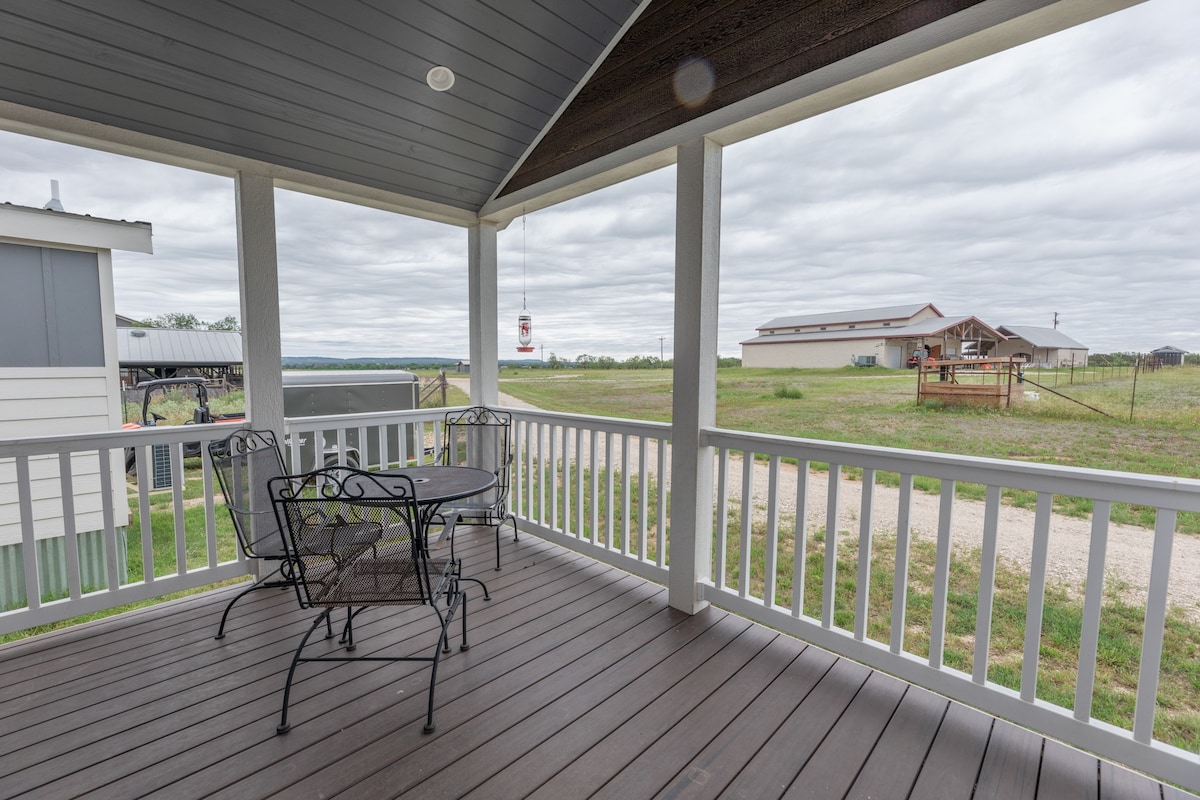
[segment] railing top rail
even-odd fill
[[[222,438],[247,425],[240,421],[236,423],[220,423],[153,427],[80,434],[64,434],[16,439],[0,440],[0,458],[54,454],[85,450],[118,449],[125,447],[195,441],[199,439]]]
[[[878,470],[1005,487],[1144,504],[1181,511],[1200,511],[1200,480],[1196,479],[1025,462],[788,437],[711,428],[701,431],[704,445],[737,450],[753,449],[756,453],[800,458],[849,466],[868,466]]]
[[[467,408],[463,406],[399,410],[381,412],[367,412],[348,414],[335,414],[318,416],[290,417],[285,418],[285,430],[296,430],[339,427],[344,428],[383,425],[399,422],[441,421],[446,412]]]
[[[672,430],[670,423],[655,422],[591,415],[526,409],[528,408],[504,407],[504,410],[511,412],[515,420],[525,420],[535,422],[555,423],[577,428],[609,430],[618,433],[647,436],[669,440]]]

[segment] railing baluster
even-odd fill
[[[866,640],[869,612],[869,593],[871,572],[872,534],[871,527],[875,485],[875,469],[864,468],[862,475],[862,491],[860,511],[859,549],[858,556],[854,637],[860,641]]]
[[[714,582],[718,589],[727,588],[728,526],[728,485],[729,451],[723,447],[717,450],[716,493],[717,497],[716,520],[716,548],[714,570]]]
[[[779,539],[778,508],[779,503],[778,492],[780,461],[778,456],[772,455],[769,460],[768,473],[767,522],[765,548],[764,583],[763,600],[768,609],[776,604],[777,558]]]
[[[630,553],[629,539],[631,534],[630,517],[630,491],[632,486],[629,469],[629,434],[621,434],[621,447],[621,553],[627,557]]]
[[[103,536],[105,555],[105,563],[108,592],[116,592],[120,586],[120,564],[117,546],[115,518],[113,475],[114,454],[108,449],[100,449],[99,454]],[[122,451],[118,451],[120,468],[120,474],[124,474],[124,460]]]
[[[891,627],[889,638],[889,648],[892,653],[899,654],[903,649],[907,608],[907,594],[911,540],[911,520],[913,485],[913,475],[909,473],[901,473],[897,520],[897,534],[893,585]],[[937,596],[935,588],[935,604]]]
[[[604,544],[607,549],[614,550],[615,514],[615,500],[614,483],[615,479],[613,466],[615,461],[613,451],[614,434],[611,430],[605,432],[604,462],[605,466],[605,507],[606,511]]]
[[[639,470],[638,474],[639,496],[639,507],[638,545],[637,554],[640,559],[645,560],[648,555],[648,503],[650,491],[650,484],[648,472],[648,442],[646,436],[639,436]]]
[[[1091,714],[1096,668],[1103,595],[1108,527],[1111,514],[1111,502],[1104,500],[1094,500],[1084,605],[1074,707],[1074,718],[1085,722],[1091,719]]]
[[[946,629],[948,613],[950,563],[952,555],[952,524],[954,492],[955,487],[951,486],[950,492],[942,496],[943,505],[940,517],[937,537],[933,586],[933,609],[930,634],[929,665],[939,670],[944,662]]]
[[[994,599],[1001,487],[988,484],[985,498],[984,521],[977,609],[972,681],[980,685],[986,684],[990,650],[990,635]],[[943,502],[946,496],[946,484],[950,484],[951,500],[954,491],[953,482],[943,480]]]
[[[743,598],[749,597],[751,580],[750,561],[752,546],[753,512],[753,479],[755,455],[752,451],[743,451],[742,463],[741,518],[739,536],[739,596]]]
[[[828,476],[823,587],[822,627],[832,628],[834,619],[836,592],[837,552],[841,465],[829,462],[828,469]]]
[[[1177,516],[1176,511],[1160,508],[1157,512],[1148,589],[1133,731],[1134,740],[1148,745],[1153,739],[1154,717],[1157,706],[1157,688],[1159,683],[1170,577],[1170,566]]]
[[[184,515],[183,492],[184,471],[183,466],[183,443],[173,443],[170,453],[172,476],[172,503],[174,519],[176,554],[176,574],[181,576],[186,575],[188,569],[187,556],[186,521]]]
[[[576,522],[574,534],[577,538],[583,538],[585,534],[585,509],[584,492],[586,464],[583,454],[584,437],[582,428],[576,426],[575,433],[575,449],[574,454],[576,513]]]
[[[1047,492],[1038,492],[1030,571],[1030,579],[1027,603],[1024,654],[1022,666],[1021,697],[1027,702],[1032,702],[1036,695],[1047,568],[1049,536],[1053,495]]]
[[[19,514],[20,518],[27,604],[30,609],[35,609],[41,606],[41,589],[37,570],[36,553],[36,543],[33,512],[31,475],[28,456],[18,455],[16,459],[16,471]]]
[[[665,568],[666,564],[668,522],[667,511],[667,440],[657,439],[658,465],[656,483],[657,487],[656,540],[656,565],[661,568]]]
[[[549,424],[548,429],[548,452],[549,468],[547,472],[547,478],[549,482],[548,493],[550,500],[549,520],[548,527],[559,528],[558,513],[558,500],[559,472],[557,460],[557,440],[559,428],[558,424]]]
[[[793,579],[792,616],[797,619],[803,614],[806,576],[807,546],[807,506],[810,466],[809,462],[802,460],[797,464],[797,478],[795,524],[793,549],[795,554],[793,569]]]
[[[201,448],[201,468],[204,497],[205,525],[208,563],[208,568],[215,568],[219,562],[214,495],[214,485],[211,456],[208,447],[208,442],[203,442]],[[240,548],[235,548],[235,552],[240,555]]]
[[[76,518],[72,461],[72,454],[68,452],[59,453],[59,480],[64,528],[64,550],[66,574],[68,585],[68,594],[71,599],[78,600],[81,595],[81,587],[78,533],[76,525]]]
[[[600,503],[598,467],[598,440],[599,431],[594,427],[590,432],[590,442],[589,453],[590,473],[591,519],[590,534],[588,539],[593,546],[600,540],[599,530],[599,507]]]

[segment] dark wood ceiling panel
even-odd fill
[[[502,196],[662,132],[737,101],[809,73],[982,2],[978,0],[737,0],[728,2],[699,4],[685,0],[660,0],[647,9],[505,187]],[[675,91],[675,71],[692,59],[705,59],[712,69],[712,91],[701,103],[682,103]]]

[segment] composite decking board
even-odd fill
[[[291,714],[294,729],[287,734],[289,752],[317,743],[304,769],[313,768],[331,757],[324,742],[330,731],[337,732],[378,711],[386,711],[381,723],[391,728],[414,730],[413,723],[423,720],[428,679],[428,667],[411,667],[404,671],[405,679],[412,679],[411,693],[406,683],[403,688],[416,699],[400,713],[388,709],[397,702],[391,693],[377,691],[385,685],[401,683],[399,665],[386,665],[387,673],[376,668],[365,677],[366,665],[344,666],[357,671],[349,683],[338,667],[331,667],[322,674],[324,692],[307,701],[299,698]],[[615,579],[612,574],[625,575],[585,559],[590,568],[582,574],[596,590],[566,606],[555,602],[553,591],[548,598],[539,598],[528,613],[513,602],[506,614],[501,604],[492,608],[490,616],[472,620],[473,648],[466,654],[455,653],[442,663],[439,673],[437,698],[439,712],[434,721],[441,720],[441,709],[456,693],[454,675],[473,661],[486,663],[506,649],[519,649],[525,640],[514,636],[512,642],[503,642],[503,632],[520,627],[526,629],[525,639],[544,632],[561,635],[569,630],[569,614],[576,614],[584,624],[598,624],[604,613],[591,610],[610,597],[619,597],[629,591],[622,583],[635,588],[641,584],[630,576]],[[243,774],[270,779],[276,745],[262,741],[261,735],[254,749],[236,753],[205,767],[210,776],[198,773],[172,789],[172,796],[185,796],[189,786],[199,783],[203,793],[210,793],[231,762],[244,766]],[[276,788],[269,785],[253,787],[236,786],[233,795],[261,796]],[[257,723],[259,730],[273,731],[277,705],[271,718]],[[557,616],[542,613],[547,604],[560,606]],[[348,690],[357,694],[351,708],[343,698]],[[476,680],[484,670],[473,666],[470,676]],[[529,600],[536,592],[525,592],[517,602]],[[420,737],[420,725],[414,728]]]
[[[926,797],[971,798],[978,774],[991,733],[993,718],[952,702],[941,722],[917,779],[909,795],[914,800]]]
[[[545,780],[547,767],[553,775],[596,744],[596,739],[612,728],[603,711],[615,707],[618,716],[627,717],[679,679],[673,673],[686,674],[694,664],[701,663],[747,628],[744,621],[712,609],[675,626],[645,645],[617,660],[618,652],[599,654],[605,663],[586,679],[564,685],[565,692],[526,716],[517,727],[479,747],[463,750],[442,770],[419,784],[408,776],[401,762],[356,787],[358,796],[371,796],[396,784],[421,796],[439,796],[463,784],[481,783],[486,796],[501,796],[490,781],[497,769],[497,754],[504,753],[505,763],[514,761],[531,774],[530,783],[511,796],[536,797],[529,790]],[[568,791],[558,797],[583,796]]]
[[[68,759],[72,767],[78,769],[94,750],[98,760],[108,757],[124,742],[120,734],[146,724],[161,725],[163,719],[196,705],[203,705],[205,713],[213,713],[228,692],[230,682],[240,680],[238,676],[262,669],[273,675],[276,670],[270,663],[295,647],[296,630],[259,632],[246,646],[208,653],[187,651],[175,662],[151,672],[66,697],[62,703],[44,707],[56,715],[25,728],[24,746],[38,745],[38,751],[9,755],[8,737],[0,737],[0,743],[5,744],[5,756],[0,756],[0,774],[25,766],[21,761],[29,759],[47,762],[60,755]],[[84,735],[94,744],[82,744],[80,735]],[[181,692],[180,685],[185,685],[189,691]]]
[[[471,665],[459,681],[454,675],[439,683],[436,722],[439,730],[426,736],[414,722],[425,715],[423,696],[351,725],[335,728],[348,741],[330,742],[326,731],[340,721],[320,719],[309,735],[311,747],[303,769],[285,786],[266,774],[228,787],[215,797],[266,797],[279,790],[279,796],[330,796],[348,787],[352,794],[363,791],[355,785],[377,771],[404,762],[403,775],[427,774],[489,737],[506,732],[515,712],[518,720],[538,706],[537,693],[562,692],[575,684],[576,670],[587,671],[579,662],[603,648],[638,648],[657,632],[677,625],[682,615],[667,611],[661,589],[634,582],[634,588],[586,614],[576,614],[571,623],[549,628],[526,640],[515,634],[504,650],[480,664]]]
[[[395,694],[381,691],[388,687],[404,687],[400,690],[418,699],[420,707],[398,724],[407,724],[423,718],[429,677],[427,664],[307,664],[308,676],[294,684],[302,689],[294,693],[290,720],[295,727],[285,737],[276,737],[274,730],[278,717],[283,683],[294,643],[277,663],[278,671],[264,678],[254,702],[234,710],[229,719],[217,718],[186,726],[176,735],[196,738],[193,746],[204,749],[200,757],[188,764],[178,764],[166,759],[145,755],[144,773],[127,777],[95,796],[127,797],[132,786],[170,787],[162,793],[167,797],[210,796],[215,790],[241,775],[262,775],[286,754],[299,749],[306,736],[326,737],[362,717],[393,705]],[[497,603],[482,621],[472,612],[471,629],[479,634],[478,622],[485,622],[497,630],[522,618],[516,602],[510,601],[507,614],[503,603]],[[455,661],[456,645],[452,640],[452,654],[440,665],[438,703],[446,698],[443,680],[463,665]],[[423,632],[419,646],[415,642],[408,652],[429,653],[436,640],[436,630],[431,627]],[[359,640],[362,655],[378,641],[381,649],[394,643],[384,638],[363,636]],[[611,569],[585,559],[586,568],[600,566],[601,574],[588,581],[613,586],[613,580],[604,576]],[[300,735],[311,715],[322,726]],[[280,738],[293,739],[289,745],[276,742]],[[387,618],[372,623],[386,628]],[[141,749],[153,751],[154,742]],[[236,737],[225,732],[237,728]]]
[[[1099,800],[1099,760],[1095,757],[1052,740],[1045,740],[1036,796],[1042,800]]]
[[[778,635],[760,626],[751,626],[741,630],[717,651],[701,650],[698,658],[683,659],[687,651],[681,650],[599,706],[578,718],[559,736],[545,745],[536,757],[536,763],[569,757],[573,760],[534,791],[522,791],[522,795],[533,798],[589,797],[618,774],[652,743],[663,736],[705,697],[715,691],[768,645]],[[586,739],[604,736],[589,748]],[[710,642],[714,637],[710,635],[695,644]],[[632,715],[631,708],[642,707]]]
[[[174,617],[186,620],[191,624],[199,624],[195,609],[205,606],[222,607],[228,600],[221,600],[209,592],[182,599],[179,606],[172,606],[172,612],[164,617],[145,613],[153,609],[138,609],[122,614],[120,618],[110,617],[18,640],[0,645],[0,681],[8,674],[37,665],[48,665],[56,669],[54,662],[62,656],[102,648],[120,648],[123,640],[135,640],[138,636],[149,635],[154,640],[164,637],[163,630],[170,627],[169,619]],[[7,682],[0,689],[0,701],[9,694],[12,688]],[[128,625],[121,625],[121,620],[128,616]],[[119,636],[113,636],[119,630]]]
[[[16,720],[21,715],[38,715],[42,720],[54,714],[79,710],[98,702],[110,702],[125,691],[141,692],[146,688],[145,677],[163,670],[163,676],[158,680],[168,680],[171,672],[190,673],[198,664],[190,659],[200,657],[203,663],[220,662],[224,657],[222,651],[200,647],[198,656],[194,651],[196,643],[212,640],[203,629],[181,632],[180,636],[138,649],[126,655],[123,662],[106,660],[92,662],[95,671],[89,674],[79,674],[70,681],[30,686],[26,697],[0,704],[0,714]],[[255,636],[250,646],[257,649],[265,644],[261,637],[281,628],[268,617],[259,618],[265,621],[252,627]],[[266,613],[278,613],[287,607],[270,606]],[[294,630],[283,629],[274,636],[289,636]],[[225,651],[239,654],[241,646]],[[181,641],[190,641],[191,645],[182,645]]]
[[[868,800],[889,797],[908,797],[940,724],[949,706],[950,701],[912,685],[906,692],[899,706],[846,796],[847,800]]]
[[[1111,762],[1100,760],[1100,800],[1164,800],[1171,796],[1165,791],[1171,788],[1138,774],[1116,765]]]
[[[245,696],[274,695],[264,707],[260,702],[249,713],[251,721],[278,713],[278,698],[286,670],[298,639],[316,612],[297,609],[293,595],[292,621],[281,637],[272,643],[274,656],[258,662],[254,669],[230,673],[224,678],[231,684],[223,689],[247,689],[245,693],[220,694],[214,698],[203,697],[193,700],[185,694],[186,709],[172,714],[154,715],[155,707],[145,709],[153,717],[151,721],[135,726],[129,735],[104,738],[95,742],[95,728],[84,731],[94,739],[90,744],[77,744],[73,762],[77,771],[88,762],[87,754],[101,749],[103,757],[111,757],[113,748],[134,748],[134,754],[123,756],[123,766],[130,770],[143,761],[152,768],[158,760],[159,738],[185,739],[190,747],[204,747],[206,734],[219,739],[227,726],[233,725],[231,718],[247,713],[244,705],[226,709],[227,699],[239,699],[245,703]],[[221,653],[239,647],[227,639],[222,642],[202,638],[194,643],[200,650],[214,652],[219,662]],[[431,620],[433,615],[427,609],[402,609],[397,614],[406,615],[406,627],[431,628],[419,613],[424,610]],[[90,772],[61,778],[53,789],[65,792],[77,782],[94,783]],[[372,627],[395,625],[394,614],[369,621],[369,625],[356,626],[360,634],[369,634]],[[104,764],[97,762],[101,773],[105,768]]]
[[[106,658],[108,663],[118,664],[136,660],[138,652],[148,648],[152,651],[163,642],[170,641],[182,633],[201,628],[201,620],[195,616],[195,608],[210,607],[204,604],[189,608],[189,612],[179,612],[159,621],[159,626],[153,626],[153,621],[140,623],[115,638],[109,633],[112,627],[98,634],[60,641],[53,647],[43,652],[43,658],[38,658],[36,654],[15,655],[0,650],[0,661],[14,670],[0,690],[0,706],[31,691],[66,682],[76,677],[94,674],[94,665]],[[213,602],[212,607],[219,617],[217,606]]]
[[[1044,739],[1030,731],[1002,720],[996,720],[980,770],[975,797],[979,800],[992,800],[996,798],[1006,798],[1035,800]]]
[[[449,796],[499,797],[530,764],[529,752],[545,753],[561,738],[577,753],[606,752],[622,737],[641,742],[637,757],[599,766],[617,775],[601,788],[600,797],[711,797],[734,794],[733,778],[759,774],[761,787],[793,783],[806,737],[820,742],[812,766],[856,718],[851,708],[835,715],[830,689],[858,671],[872,675],[857,693],[843,692],[842,705],[865,700],[867,687],[885,678],[794,639],[750,625],[724,644],[705,641],[738,619],[714,608],[692,618],[668,608],[663,588],[531,537],[504,546],[505,570],[491,572],[494,542],[486,531],[459,542],[494,591],[492,604],[471,596],[471,651],[452,653],[439,668],[435,734],[421,734],[429,669],[411,664],[347,665],[309,664],[289,735],[274,735],[284,675],[297,640],[316,613],[261,591],[239,602],[243,635],[211,640],[220,612],[239,587],[221,589],[128,614],[145,638],[143,665],[173,649],[182,657],[143,672],[144,692],[128,691],[134,680],[110,683],[102,670],[38,692],[53,718],[30,725],[37,715],[19,715],[20,728],[3,727],[0,743],[17,749],[0,757],[0,775],[19,758],[27,768],[0,779],[0,797],[49,798],[302,797],[329,789],[351,799],[414,784],[413,797],[441,788]],[[1038,797],[1094,797],[1099,772],[1099,799],[1168,800],[1192,796],[1049,740],[1031,764],[1016,768],[1012,759],[1042,739],[1034,734],[989,737],[993,718],[910,687],[877,741],[848,796],[857,797],[892,768],[889,797],[903,797],[914,770],[921,769],[910,797],[971,798],[986,748],[993,765],[1038,778]],[[54,650],[119,652],[123,616],[1,648],[0,659],[54,664]],[[419,609],[379,610],[356,628],[360,647],[415,647],[426,635]],[[712,650],[674,686],[696,692],[685,715],[670,708],[671,690],[660,697],[631,691],[626,685],[678,666],[682,651]],[[569,760],[544,772],[568,771],[560,781],[602,777],[596,768]],[[603,713],[616,723],[587,737],[588,727],[577,718]],[[717,668],[728,655],[726,680],[709,684],[698,675]],[[106,685],[122,690],[111,702],[88,703]],[[459,765],[476,766],[492,777],[474,777]],[[748,640],[765,634],[771,643],[760,649]],[[172,681],[180,687],[176,695],[161,696]],[[61,734],[46,738],[47,724],[57,726]],[[781,787],[755,797],[780,797]]]
[[[685,769],[725,729],[725,721],[736,720],[796,659],[805,648],[804,644],[788,636],[777,636],[743,668],[730,676],[729,680],[705,697],[667,732],[643,748],[637,758],[592,796],[591,800],[622,800],[637,796],[649,796],[662,790],[673,777]]]
[[[383,786],[374,793],[407,790],[427,776],[458,776],[462,781],[450,783],[454,797],[469,792],[501,765],[506,764],[566,723],[563,710],[583,681],[594,681],[611,671],[614,661],[652,659],[668,633],[683,626],[701,636],[713,620],[689,618],[665,607],[665,597],[660,595],[653,600],[658,610],[636,629],[622,629],[618,619],[611,620],[614,637],[600,642],[585,642],[581,636],[529,662],[526,668],[514,670],[493,683],[472,689],[472,695],[498,689],[504,696],[495,704],[433,741],[408,740],[413,746],[405,747],[400,757],[378,770],[380,760],[376,754],[363,752],[353,754],[354,763],[365,761],[370,776],[346,790],[344,797],[372,796],[372,786]],[[406,742],[379,741],[375,745],[385,754]],[[433,785],[423,785],[414,791],[419,796],[435,793]],[[307,782],[300,787],[306,793],[323,786]],[[486,771],[480,774],[470,767],[481,763]],[[462,718],[461,709],[454,707],[455,715]],[[490,796],[501,796],[489,790]]]
[[[842,797],[847,793],[895,712],[907,688],[903,682],[877,672],[872,672],[865,683],[785,793],[784,798],[810,798],[820,800],[831,797]]]
[[[780,797],[791,784],[866,681],[871,671],[864,666],[840,659],[808,694],[800,704],[760,749],[720,796],[733,798],[748,797]]]
[[[789,717],[838,661],[837,657],[824,650],[809,645],[754,700],[741,715],[728,720],[718,720],[724,726],[708,745],[681,770],[670,776],[669,783],[655,797],[675,800],[717,797]]]

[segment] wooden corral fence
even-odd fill
[[[919,365],[917,403],[936,400],[947,406],[972,405],[1005,409],[1023,401],[1024,395],[1020,370],[1026,362],[1010,358],[994,358],[990,359],[926,360]]]

